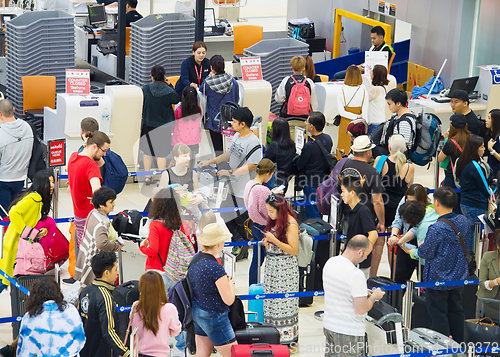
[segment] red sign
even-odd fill
[[[77,69],[66,69],[66,93],[71,94],[90,94],[90,74],[89,70]]]
[[[261,80],[263,79],[262,75],[261,62],[260,57],[243,57],[240,59],[243,81]]]
[[[48,141],[49,166],[49,167],[62,166],[66,166],[66,139],[59,139],[53,140]]]

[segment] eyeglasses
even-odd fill
[[[97,147],[104,153],[105,153],[110,149],[108,148],[107,150],[103,150],[100,146],[96,144]]]

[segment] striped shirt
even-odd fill
[[[353,336],[365,336],[365,315],[358,315],[355,310],[353,297],[367,297],[367,289],[366,280],[362,271],[355,266],[350,260],[341,255],[329,259],[325,265],[323,271],[323,280],[325,295],[325,311],[323,321],[323,327],[328,330],[341,334]]]

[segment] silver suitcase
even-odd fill
[[[438,332],[425,328],[417,328],[410,330],[408,338],[405,344],[405,353],[445,350],[446,349],[451,350],[451,353],[443,354],[441,356],[446,356],[463,357],[467,355],[464,353],[460,353],[460,344],[446,336]]]

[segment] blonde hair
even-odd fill
[[[258,164],[256,168],[256,174],[258,175],[262,175],[274,172],[275,170],[275,165],[270,159],[264,158],[258,163]]]
[[[198,226],[198,228],[201,232],[208,224],[217,223],[216,215],[211,211],[207,211],[202,214]]]
[[[406,157],[404,153],[406,149],[406,145],[405,140],[403,136],[399,134],[393,134],[389,139],[388,144],[390,148],[391,155],[393,155],[395,159],[395,165],[396,175],[399,176],[402,168],[407,161]]]
[[[347,68],[345,77],[344,84],[350,86],[358,86],[362,84],[363,82],[360,69],[355,65],[352,65]]]
[[[293,71],[296,72],[300,73],[304,73],[306,64],[306,61],[304,57],[302,56],[295,56],[291,58],[290,63]]]
[[[176,162],[174,158],[184,154],[188,154],[188,152],[191,156],[192,152],[191,149],[186,145],[182,143],[177,143],[172,149],[172,160],[171,160],[169,168],[174,167],[176,164]]]

